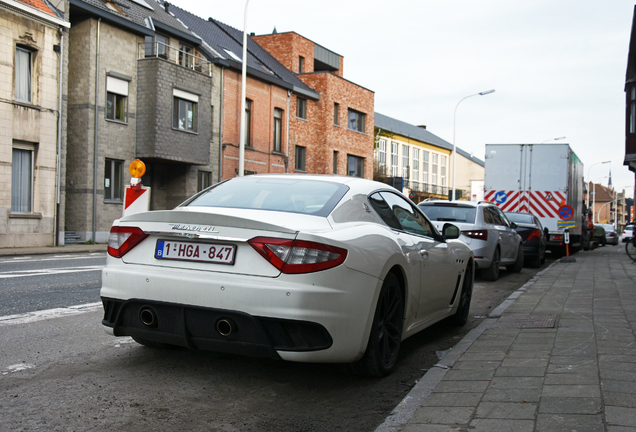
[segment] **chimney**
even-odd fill
[[[164,2],[164,8],[167,13],[169,10],[169,8],[170,4],[168,2]]]
[[[425,130],[427,129],[426,125],[418,125],[418,127],[423,129]]]

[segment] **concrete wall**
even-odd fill
[[[59,53],[54,51],[54,46],[60,44],[58,26],[45,20],[36,20],[15,12],[0,9],[0,91],[0,97],[5,103],[0,104],[0,184],[4,185],[0,190],[0,247],[49,246],[55,243],[56,193],[58,111]],[[26,145],[33,149],[33,190],[32,213],[11,213],[12,153],[13,145]],[[33,59],[32,76],[32,100],[30,104],[15,101],[14,68],[16,46],[21,46],[31,50]],[[60,115],[65,116],[64,107]]]

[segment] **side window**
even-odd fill
[[[370,196],[370,202],[382,218],[391,228],[400,229],[410,233],[431,237],[433,236],[433,230],[430,224],[410,203],[399,196],[390,192],[380,192]]]
[[[485,207],[482,209],[483,213],[484,221],[486,224],[490,224],[492,225],[496,224],[490,207]]]
[[[500,221],[500,225],[510,227],[510,223],[504,213],[497,207],[493,209],[495,210],[498,220]]]

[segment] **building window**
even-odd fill
[[[630,106],[629,129],[629,133],[632,134],[636,133],[636,86],[632,86],[630,93]]]
[[[392,141],[391,146],[391,176],[393,177],[397,177],[398,175],[398,143]]]
[[[408,180],[409,176],[410,163],[409,161],[410,151],[410,147],[406,145],[402,145],[402,177]]]
[[[168,38],[157,34],[156,33],[154,37],[150,36],[145,36],[145,57],[157,57],[167,58]]]
[[[366,114],[356,111],[352,109],[348,109],[348,129],[360,132],[365,132],[365,122]]]
[[[364,158],[351,155],[347,155],[347,175],[357,177],[364,178],[364,163],[365,159]]]
[[[298,71],[300,73],[304,73],[304,60],[305,60],[303,56],[299,56]]]
[[[251,145],[251,131],[252,109],[252,101],[246,98],[245,103],[245,114],[244,118],[245,130],[245,146],[250,147]]]
[[[413,156],[412,167],[412,173],[411,180],[415,182],[419,183],[419,161],[420,149],[414,147],[412,155]]]
[[[197,176],[197,192],[201,191],[205,189],[210,186],[211,186],[211,183],[212,173],[208,171],[198,171]]]
[[[427,184],[429,180],[428,181],[429,165],[429,152],[427,151],[422,151],[422,183]]]
[[[297,97],[297,110],[296,117],[299,118],[303,119],[307,119],[307,100],[303,98]]]
[[[301,146],[296,146],[295,149],[295,169],[298,171],[306,171],[306,148]]]
[[[339,125],[339,105],[338,103],[334,103],[334,125]]]
[[[123,161],[110,159],[106,159],[105,162],[104,189],[104,201],[110,201],[121,202],[123,195],[123,169],[122,171]]]
[[[333,174],[338,174],[338,151],[334,151],[333,154]]]
[[[382,139],[381,138],[378,142],[378,166],[380,173],[382,176],[386,175],[386,140]]]
[[[446,186],[446,165],[447,157],[443,155],[440,155],[440,181],[441,186]]]
[[[432,179],[431,183],[434,185],[438,185],[438,154],[433,153],[432,156],[432,162],[431,179]]]
[[[128,82],[111,76],[107,76],[107,81],[106,85],[107,89],[106,104],[106,119],[121,122],[127,122],[127,110]]]
[[[275,107],[274,112],[274,139],[273,152],[282,152],[282,126],[283,110]]]
[[[20,47],[16,47],[15,58],[15,100],[26,102],[32,102],[32,64],[33,56],[31,51]]]
[[[32,213],[33,189],[33,149],[25,147],[15,148],[12,149],[12,172],[11,195],[11,212],[16,213]]]
[[[194,48],[179,42],[179,51],[178,64],[185,67],[190,68],[194,68]]]
[[[176,129],[191,132],[197,132],[198,128],[198,96],[187,92],[176,89],[173,89],[174,106],[173,109],[173,128]]]

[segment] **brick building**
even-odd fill
[[[56,229],[64,220],[59,211],[63,198],[60,194],[60,173],[63,168],[60,156],[65,150],[64,140],[66,134],[64,121],[66,108],[62,95],[66,90],[64,60],[68,54],[68,48],[65,44],[69,24],[64,17],[64,2],[60,2],[60,10],[41,0],[0,0],[0,74],[4,77],[0,84],[0,182],[3,186],[0,190],[0,247],[50,246],[55,244]]]
[[[295,118],[290,125],[290,166],[293,172],[305,172],[323,174],[335,174],[356,176],[373,179],[373,148],[374,96],[373,92],[343,78],[343,57],[294,32],[285,32],[251,37],[279,61],[283,66],[292,71],[309,87],[320,93],[320,99],[309,101],[298,95],[291,100],[291,109],[295,114]]]
[[[208,59],[216,58],[213,52],[206,52],[201,41],[170,13],[168,4],[161,5],[151,0],[70,0],[70,37],[68,113],[68,147],[66,181],[66,231],[68,240],[74,238],[67,234],[74,233],[77,241],[93,240],[98,243],[107,241],[111,223],[122,215],[124,188],[130,179],[127,168],[132,160],[139,158],[146,163],[147,171],[142,180],[145,185],[152,186],[150,209],[173,208],[218,177],[219,119],[221,69]]]

